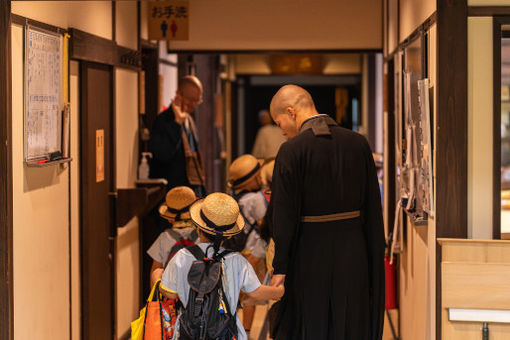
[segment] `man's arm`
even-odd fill
[[[275,254],[273,262],[274,274],[286,274],[289,263],[292,250],[292,243],[294,239],[299,221],[300,201],[300,194],[298,189],[299,183],[297,183],[295,171],[292,166],[290,150],[289,146],[286,142],[281,148],[276,159],[273,177],[271,202],[273,206],[272,213],[272,227],[273,237],[275,244]]]
[[[385,242],[379,184],[372,154],[370,147],[364,139],[364,144],[366,164],[366,182],[365,201],[363,209],[364,222],[363,229],[367,245],[367,251],[369,267],[370,297],[371,332],[370,340],[381,340],[384,320],[385,289],[384,258]]]

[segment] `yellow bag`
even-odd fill
[[[131,323],[131,339],[134,340],[143,340],[144,330],[145,317],[146,315],[147,303],[146,304],[140,311],[140,317]],[[156,282],[152,288],[148,298],[146,302],[152,301],[155,291],[156,287],[160,286],[158,284],[160,280],[156,281]]]

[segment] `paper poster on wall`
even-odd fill
[[[105,177],[104,158],[104,131],[105,130],[101,129],[100,130],[96,130],[96,183],[104,181]]]
[[[24,128],[24,151],[25,161],[46,158],[51,152],[61,151],[62,127],[62,102],[61,98],[62,66],[62,50],[63,38],[60,34],[46,31],[29,26],[26,31],[25,48],[25,105]]]

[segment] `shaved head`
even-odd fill
[[[302,123],[310,117],[318,114],[314,103],[310,93],[301,87],[296,85],[284,85],[274,96],[270,105],[270,113],[274,121],[282,129],[282,134],[288,138],[292,138],[298,134]]]
[[[296,85],[285,85],[276,93],[271,102],[270,106],[271,114],[274,115],[278,115],[286,112],[288,107],[294,108],[295,110],[302,111],[315,111],[315,106],[312,98],[309,92],[302,88]]]
[[[189,75],[182,77],[179,81],[178,85],[178,89],[183,90],[185,87],[189,86],[197,88],[201,92],[203,91],[203,87],[201,82],[196,76],[190,75]]]

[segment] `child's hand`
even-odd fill
[[[153,270],[151,274],[151,285],[155,285],[153,284],[159,279],[161,279],[164,271],[164,268],[157,268]]]
[[[280,300],[283,296],[285,292],[284,285],[279,285],[281,286],[276,287],[278,296],[277,299]]]

